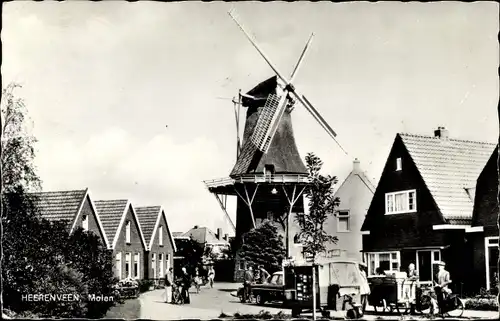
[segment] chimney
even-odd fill
[[[441,126],[436,130],[434,132],[435,137],[440,138],[444,140],[448,139],[449,138],[449,134],[448,130],[444,127],[441,127]]]
[[[229,237],[228,234],[226,234],[224,235],[224,239],[227,243],[229,241]]]
[[[217,233],[216,235],[219,240],[222,240],[223,235],[222,234],[222,228],[217,228]]]
[[[353,162],[353,173],[357,173],[361,172],[360,166],[360,162],[356,157]]]

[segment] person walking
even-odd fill
[[[171,303],[172,299],[172,295],[173,275],[173,269],[171,266],[167,272],[165,276],[165,291],[166,303]]]
[[[208,273],[208,280],[209,278],[210,287],[213,288],[215,276],[215,271],[213,266],[210,266]]]
[[[195,271],[194,281],[197,293],[199,293],[201,284],[202,283],[198,267],[197,268],[196,266]]]

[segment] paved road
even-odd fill
[[[222,312],[228,315],[234,315],[235,313],[246,314],[258,314],[262,309],[275,314],[281,311],[289,316],[291,311],[277,306],[266,305],[262,307],[251,304],[243,304],[235,297],[231,296],[231,292],[235,291],[240,285],[233,283],[217,283],[213,289],[207,288],[202,288],[199,294],[191,293],[191,304],[180,306],[164,303],[164,290],[156,290],[145,293],[140,297],[141,307],[141,319],[161,320],[174,319],[195,319],[199,318],[204,319],[218,318]],[[363,319],[368,320],[402,320],[422,319],[423,318],[406,316],[402,317],[396,314],[374,315],[372,311],[369,307],[367,313]],[[473,311],[465,310],[463,317],[469,318],[494,319],[498,313],[487,311]],[[331,311],[332,317],[344,318],[345,311]]]

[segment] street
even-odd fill
[[[269,311],[272,315],[281,311],[287,315],[291,315],[290,310],[271,305],[259,306],[252,304],[243,304],[239,302],[238,298],[231,296],[231,292],[236,290],[241,284],[235,283],[215,283],[213,290],[204,286],[197,295],[191,287],[191,303],[186,305],[174,305],[165,303],[164,290],[156,290],[144,293],[140,296],[141,310],[141,319],[163,320],[182,319],[209,319],[218,318],[222,312],[227,315],[242,314],[258,314],[261,310]],[[363,320],[402,320],[423,319],[423,316],[404,316],[403,318],[395,313],[389,314],[375,315],[372,308],[369,306]],[[477,311],[465,310],[463,316],[464,319],[495,319],[498,312],[490,311]],[[340,319],[345,317],[345,311],[331,311],[331,317]],[[318,312],[318,318],[321,316]]]

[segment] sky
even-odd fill
[[[232,103],[226,99],[246,91],[274,74],[226,13],[232,6],[281,73],[290,74],[310,34],[314,32],[315,36],[294,84],[298,92],[306,96],[337,133],[340,142],[349,155],[344,154],[302,106],[297,106],[291,115],[300,156],[312,151],[324,161],[323,173],[336,175],[340,183],[351,171],[353,158],[358,158],[370,178],[377,183],[396,133],[401,132],[429,135],[439,126],[445,126],[453,138],[495,142],[499,135],[497,110],[499,87],[498,3],[492,2],[436,2],[432,3],[370,2],[333,3],[327,2],[264,3],[138,2],[25,2],[3,3],[2,56],[2,84],[16,82],[24,86],[14,93],[25,100],[33,125],[31,133],[38,138],[36,164],[45,191],[89,188],[93,199],[130,199],[135,206],[163,205],[173,231],[185,231],[196,225],[232,232],[217,202],[204,186],[203,181],[228,176],[236,160],[236,128]],[[235,201],[228,202],[230,215],[235,218]]]

